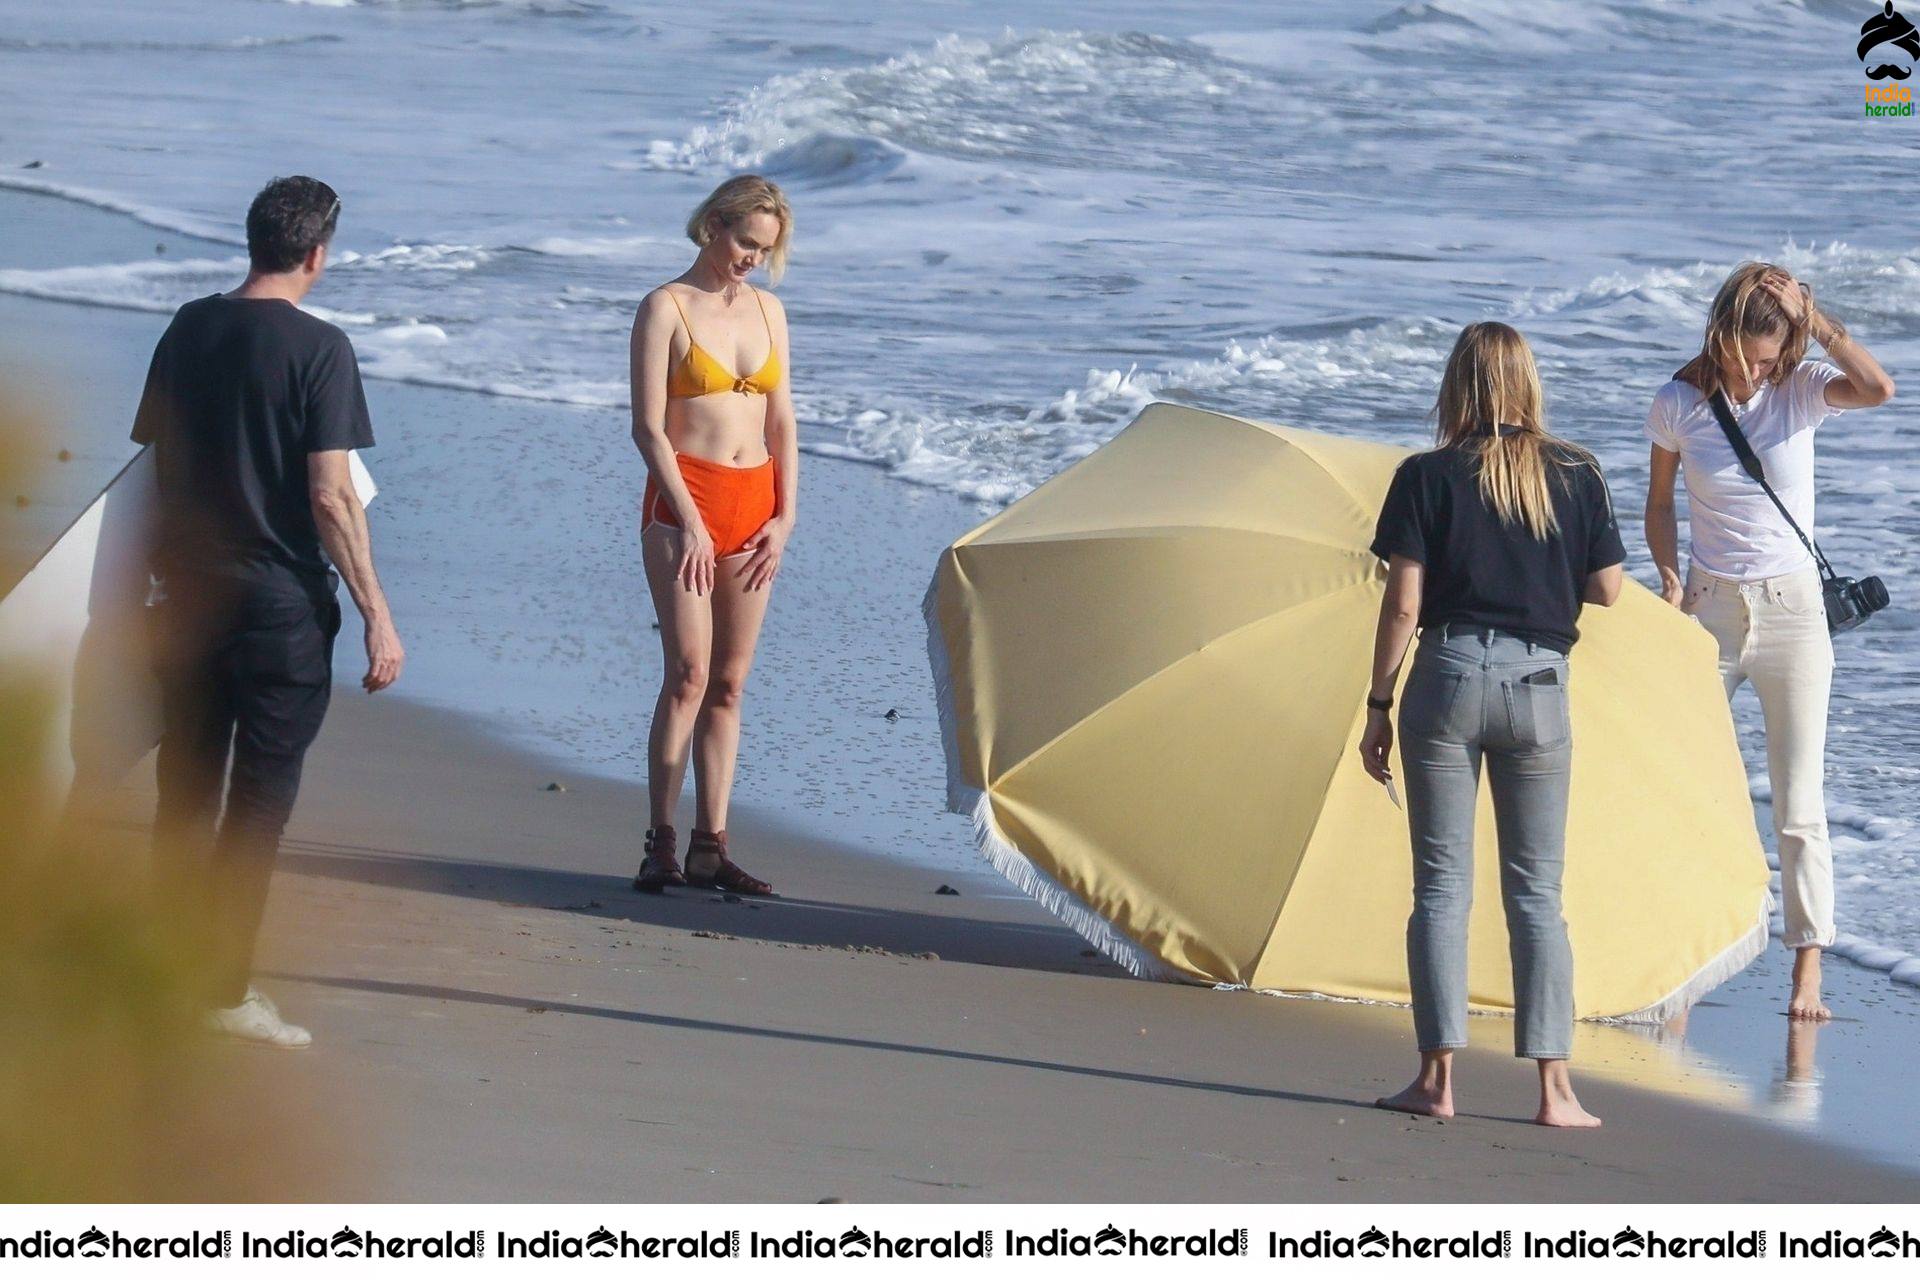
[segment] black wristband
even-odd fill
[[[1369,695],[1365,701],[1369,709],[1384,712],[1390,711],[1394,701],[1392,697],[1378,700]]]

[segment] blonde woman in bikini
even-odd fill
[[[739,740],[742,693],[773,584],[794,526],[798,456],[794,413],[789,393],[787,320],[780,302],[747,281],[762,266],[773,283],[783,274],[792,234],[792,211],[781,189],[762,177],[741,174],[718,187],[691,216],[686,231],[700,251],[688,271],[647,295],[638,311],[631,338],[633,435],[649,471],[642,507],[642,554],[664,649],[664,676],[649,735],[650,824],[634,889],[648,893],[683,884],[765,896],[773,888],[731,861],[726,836],[727,813]],[[696,813],[684,867],[679,862],[674,817],[690,755],[695,773]]]

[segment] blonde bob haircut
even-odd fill
[[[777,184],[757,174],[742,174],[728,179],[719,185],[690,216],[686,230],[689,240],[704,249],[713,241],[715,222],[731,228],[755,213],[768,213],[776,218],[780,227],[779,234],[767,253],[766,268],[770,282],[777,284],[785,273],[793,232],[793,214],[786,196]]]
[[[1676,379],[1690,383],[1708,397],[1723,389],[1725,368],[1749,369],[1742,340],[1780,336],[1780,352],[1765,381],[1777,384],[1804,360],[1810,335],[1811,293],[1807,294],[1809,306],[1798,323],[1791,320],[1779,302],[1760,282],[1771,272],[1785,272],[1771,263],[1752,261],[1740,263],[1719,288],[1711,305],[1701,352],[1676,373]]]
[[[1463,328],[1448,360],[1434,411],[1438,446],[1467,448],[1474,456],[1481,495],[1505,525],[1524,525],[1534,537],[1544,539],[1559,529],[1549,483],[1548,466],[1598,465],[1588,452],[1550,435],[1546,429],[1542,388],[1533,356],[1525,338],[1510,325],[1484,321]]]

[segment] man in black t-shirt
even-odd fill
[[[132,436],[155,451],[160,511],[152,564],[155,661],[162,688],[163,728],[157,767],[156,871],[208,925],[211,1026],[230,1035],[289,1048],[311,1043],[249,981],[253,951],[277,845],[296,798],[304,755],[318,733],[330,696],[333,641],[342,621],[335,588],[343,576],[365,623],[369,693],[397,679],[405,656],[372,563],[367,521],[350,476],[349,451],[375,443],[355,356],[346,334],[297,308],[324,269],[341,202],[329,186],[310,177],[276,178],[258,194],[247,215],[250,272],[239,288],[182,305],[156,347]]]

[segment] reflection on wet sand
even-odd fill
[[[1789,1020],[1785,1059],[1776,1070],[1769,1100],[1769,1110],[1773,1118],[1793,1124],[1811,1125],[1819,1121],[1821,1106],[1821,1075],[1817,1063],[1817,1042],[1822,1023]]]
[[[1592,1030],[1644,1037],[1644,1052],[1665,1056],[1667,1062],[1635,1079],[1633,1056],[1595,1038],[1596,1071],[1627,1069],[1625,1079],[1662,1091],[1675,1078],[1689,1078],[1690,1097],[1717,1098],[1767,1123],[1818,1133],[1821,1138],[1898,1164],[1911,1164],[1917,1144],[1912,1110],[1888,1104],[1909,1095],[1913,1046],[1920,1041],[1920,997],[1876,971],[1835,959],[1826,966],[1826,996],[1836,1015],[1831,1022],[1805,1023],[1786,1018],[1784,994],[1791,958],[1776,946],[1683,1017],[1654,1032],[1615,1027]]]

